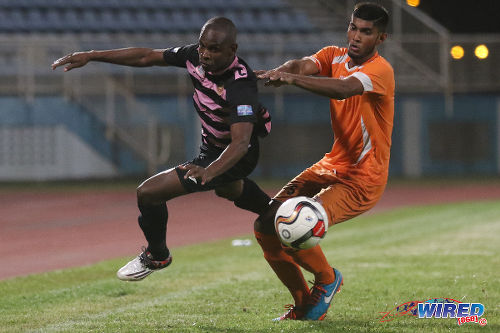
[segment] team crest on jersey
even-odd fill
[[[223,94],[224,90],[224,86],[223,85],[221,86],[217,86],[216,89],[217,94],[220,96]]]
[[[240,116],[246,116],[253,115],[253,110],[251,105],[238,105],[237,108],[237,115]]]

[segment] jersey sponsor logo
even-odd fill
[[[237,108],[237,115],[240,116],[246,116],[253,115],[253,110],[251,105],[238,105]]]

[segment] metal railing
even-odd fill
[[[60,95],[72,101],[97,117],[106,127],[106,137],[112,142],[123,144],[146,162],[149,174],[156,172],[158,166],[166,162],[169,157],[170,134],[167,128],[160,128],[156,115],[149,111],[146,105],[139,102],[129,87],[115,79],[105,65],[99,64],[90,66],[82,70],[76,70],[63,74],[62,70],[51,71],[50,65],[54,60],[66,54],[80,49],[77,41],[71,38],[56,41],[51,37],[45,38],[26,36],[16,37],[0,38],[0,95],[12,95],[20,97],[29,104],[33,103],[36,96],[51,95]]]
[[[123,143],[147,163],[148,174],[155,174],[159,166],[168,161],[170,149],[171,135],[167,128],[160,128],[157,117],[149,110],[147,106],[139,102],[129,88],[119,82],[114,78],[104,75],[101,80],[102,85],[97,85],[86,84],[81,77],[66,78],[65,97],[72,100],[97,116],[106,126],[106,137],[110,142],[117,141]],[[94,103],[99,97],[103,97],[103,103]]]
[[[50,64],[56,59],[68,53],[79,50],[134,46],[169,47],[197,41],[195,35],[151,35],[121,34],[116,36],[96,35],[14,35],[0,35],[0,95],[17,96],[32,104],[36,96],[57,95],[66,97],[98,117],[106,125],[108,138],[128,147],[147,163],[149,173],[155,172],[157,167],[168,160],[173,139],[168,130],[159,126],[158,117],[136,98],[137,94],[173,94],[178,96],[179,115],[187,115],[191,107],[187,100],[192,91],[184,73],[163,68],[136,69],[106,64],[94,64],[66,73],[61,70],[51,71]],[[447,110],[452,110],[450,95],[454,92],[500,92],[500,72],[493,70],[500,59],[500,35],[449,35],[445,29],[422,16],[419,12],[395,0],[387,0],[392,5],[393,19],[390,37],[380,52],[389,59],[395,69],[397,88],[398,93],[443,93],[448,97]],[[288,59],[309,55],[323,46],[345,40],[345,31],[318,33],[310,36],[296,35],[263,34],[241,35],[239,53],[256,69],[270,68]],[[490,50],[490,58],[480,61],[473,57],[471,48],[478,42],[487,43]],[[463,44],[467,55],[461,60],[452,60],[449,55],[449,47],[454,44]],[[277,114],[283,111],[279,101],[293,89],[276,89],[264,91],[275,95]],[[133,84],[140,80],[140,87]]]

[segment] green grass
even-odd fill
[[[247,247],[232,247],[229,240],[173,249],[174,261],[171,267],[152,275],[140,283],[121,282],[115,278],[115,271],[130,258],[124,258],[103,262],[96,265],[0,281],[0,332],[320,332],[440,332],[459,331],[500,332],[500,241],[500,201],[407,208],[381,214],[360,217],[332,228],[322,245],[331,263],[341,270],[345,278],[343,290],[337,295],[325,321],[321,322],[289,321],[277,323],[269,321],[283,312],[282,306],[292,299],[267,265],[257,244]],[[424,300],[436,297],[449,297],[465,302],[483,302],[488,323],[485,327],[469,323],[459,327],[454,319],[418,319],[414,317],[400,317],[388,322],[379,322],[380,312],[391,310],[397,305],[414,300]]]

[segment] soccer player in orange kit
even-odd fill
[[[389,17],[386,9],[375,3],[360,3],[355,6],[347,31],[348,47],[327,46],[311,56],[286,62],[273,70],[256,72],[258,78],[267,80],[266,84],[274,86],[293,85],[330,98],[330,110],[334,141],[332,149],[319,161],[305,170],[288,183],[271,201],[268,211],[255,221],[255,235],[264,252],[264,256],[277,275],[293,296],[295,305],[287,305],[288,312],[275,320],[295,319],[302,320],[323,320],[335,293],[339,291],[344,279],[340,271],[331,267],[319,245],[305,250],[296,250],[282,246],[274,228],[274,216],[281,203],[292,197],[301,196],[312,197],[325,207],[331,225],[350,219],[372,208],[383,194],[387,182],[394,111],[394,73],[390,64],[378,53],[377,48],[387,37],[386,29]],[[314,274],[315,284],[309,289],[300,267]]]

